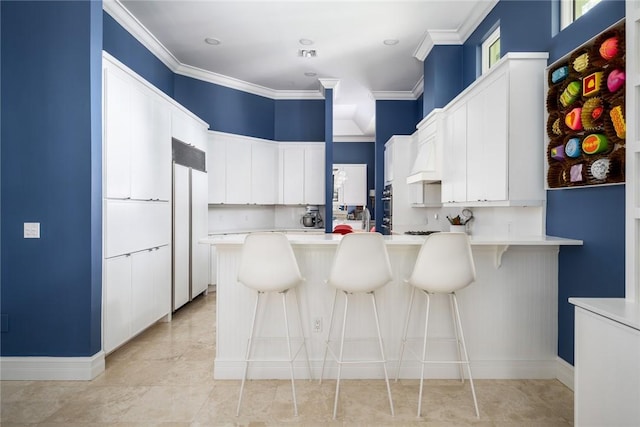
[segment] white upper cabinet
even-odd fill
[[[463,203],[467,206],[540,206],[545,199],[543,171],[543,159],[540,155],[540,143],[543,139],[544,72],[548,53],[509,53],[486,74],[481,77],[453,100],[445,109],[445,136],[443,154],[442,203]]]
[[[216,134],[210,133],[208,137],[206,162],[207,164],[207,173],[209,181],[208,186],[208,204],[221,204],[226,202],[226,143],[224,139],[217,136]]]
[[[324,144],[314,144],[309,146],[305,147],[304,164],[304,204],[325,205],[325,167]]]
[[[226,203],[231,204],[246,204],[251,202],[251,175],[252,171],[251,154],[251,144],[244,141],[231,139],[226,141]]]
[[[278,144],[273,142],[250,137],[219,132],[209,132],[208,140],[207,169],[209,180],[209,191],[208,204],[275,204],[277,200],[278,162]]]
[[[130,128],[135,130],[131,146],[131,199],[169,200],[171,185],[171,144],[170,107],[147,90],[132,89],[132,111],[131,118],[135,124]]]
[[[176,105],[172,110],[170,119],[171,127],[171,136],[187,144],[206,152],[207,150],[207,137],[206,133],[208,125],[199,119],[191,113],[181,107]]]
[[[281,181],[279,202],[286,205],[305,204],[304,194],[305,182],[305,153],[303,147],[295,146],[290,147],[284,146],[281,147],[280,156]]]
[[[103,142],[104,180],[104,197],[115,198],[129,198],[131,194],[131,147],[130,118],[128,105],[132,86],[128,76],[116,67],[111,66],[105,61],[103,81],[103,114],[104,118],[103,122],[104,130]]]
[[[280,145],[279,164],[279,196],[278,200],[280,204],[291,205],[307,204],[320,205],[325,205],[325,174],[324,143],[284,143]]]
[[[446,143],[443,148],[443,170],[441,188],[442,203],[466,202],[467,198],[467,114],[467,105],[464,101],[452,105],[447,112],[445,123],[445,131],[448,137]]]
[[[108,198],[147,200],[169,200],[171,181],[171,135],[170,106],[155,93],[144,85],[139,83],[123,70],[105,60],[104,78],[104,196]]]
[[[278,148],[276,144],[268,142],[254,141],[251,146],[251,163],[252,167],[251,174],[251,203],[270,205],[275,204],[277,200],[278,162]]]
[[[504,70],[500,75],[493,74],[494,80],[487,83],[484,88],[468,100],[467,107],[467,200],[472,201],[496,201],[508,199],[507,179],[508,171],[507,155],[509,149],[508,145],[507,102],[500,102],[495,100],[506,100],[508,94],[507,79]]]

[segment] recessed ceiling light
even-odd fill
[[[300,44],[305,45],[312,45],[314,43],[313,40],[308,39],[304,38],[301,38],[299,41]]]
[[[384,44],[388,46],[392,46],[398,44],[399,42],[399,40],[395,39],[385,39],[383,42]]]
[[[317,76],[317,73],[313,72],[305,72],[304,75],[308,77],[313,77]]]
[[[208,37],[204,40],[207,44],[212,45],[220,45],[221,43],[221,41],[220,40],[215,38]]]
[[[316,57],[318,55],[317,54],[316,50],[307,50],[301,49],[299,50],[298,51],[298,56],[308,58]]]

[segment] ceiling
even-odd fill
[[[498,0],[479,0],[366,1],[362,0],[322,1],[290,0],[286,1],[150,0],[104,0],[104,9],[175,72],[276,99],[324,98],[323,87],[334,87],[334,139],[372,140],[375,130],[375,99],[415,99],[422,93],[423,59],[434,44],[461,44]],[[316,50],[316,57],[300,57],[300,49]],[[217,45],[205,43],[206,38],[219,40]]]

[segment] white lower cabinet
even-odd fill
[[[170,313],[170,279],[171,255],[168,246],[163,246],[115,257],[105,260],[104,282],[105,286],[103,303],[104,317],[104,334],[103,345],[105,353],[109,353],[146,328],[164,316]]]
[[[640,426],[640,330],[628,326],[576,306],[575,315],[575,347],[574,422],[577,427],[592,426]]]

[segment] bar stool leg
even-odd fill
[[[239,416],[240,409],[242,400],[244,387],[247,377],[249,361],[256,321],[256,317],[259,303],[262,292],[258,291],[255,305],[252,320],[247,346],[245,357],[245,363],[243,376],[241,384],[236,416]]]
[[[470,364],[465,341],[462,327],[460,317],[458,305],[457,300],[455,293],[451,293],[454,305],[455,310],[455,314],[457,321],[457,326],[459,329],[463,352],[464,356],[464,360],[466,365],[471,389],[475,407],[476,417],[479,418],[479,411],[475,391],[472,377],[471,373]]]
[[[410,319],[416,287],[412,286],[411,294],[405,322],[403,332],[401,343],[401,347],[399,356],[397,369],[395,379],[396,383],[398,381],[401,365],[406,344],[408,331],[408,327]]]
[[[388,396],[390,405],[391,415],[394,416],[394,409],[389,380],[386,365],[386,361],[383,344],[378,314],[376,300],[374,292],[370,292],[373,308],[376,325],[378,336],[379,345],[381,354],[382,362],[384,373]]]
[[[289,326],[288,320],[287,309],[286,297],[287,291],[283,291],[285,292],[281,292],[283,305],[285,327],[287,344],[289,364],[290,366],[290,372],[292,392],[292,397],[294,409],[294,416],[298,416],[297,403],[296,397],[294,376],[293,357],[291,345]]]
[[[303,341],[303,343],[308,371],[309,380],[313,380],[313,377],[309,357],[308,349],[306,343],[306,335],[305,337],[300,308],[300,305],[295,287],[290,290],[293,294],[296,303],[298,320],[300,327],[301,334]]]
[[[336,385],[335,397],[334,404],[333,419],[336,419],[339,396],[339,391],[341,372],[343,361],[344,340],[345,336],[346,324],[348,309],[349,294],[346,292],[344,292],[345,296],[345,303],[341,336],[340,349],[338,363],[338,369]]]
[[[456,347],[458,359],[458,361],[462,362],[461,345],[460,337],[459,336],[458,325],[455,314],[454,299],[454,294],[450,292],[449,297],[449,301],[450,309],[454,331],[456,343]],[[464,383],[464,376],[463,365],[462,363],[458,363],[460,377],[461,383]]]
[[[427,291],[423,291],[426,298],[426,309],[424,329],[423,349],[422,353],[421,366],[421,371],[419,391],[419,397],[417,417],[421,417],[421,409],[423,390],[424,375],[426,360],[427,339],[428,333],[428,323],[430,311],[430,296]]]
[[[337,296],[338,290],[337,292],[337,288],[334,292],[334,296],[329,323],[327,338],[325,342],[325,350],[321,370],[319,383],[321,384],[323,379],[323,374],[327,356],[328,354],[329,346],[333,325]]]

